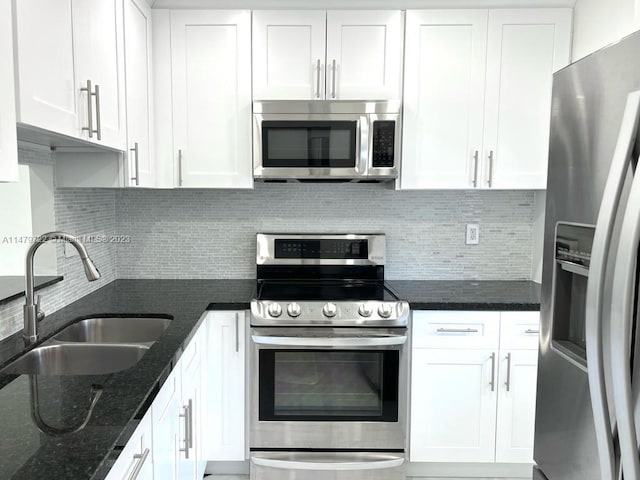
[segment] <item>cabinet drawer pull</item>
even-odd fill
[[[135,186],[139,186],[139,158],[138,154],[139,148],[138,142],[134,142],[134,148],[130,149],[130,151],[134,153],[135,171],[135,176],[130,179],[135,182]]]
[[[488,179],[487,181],[488,187],[492,187],[493,181],[493,173],[494,155],[494,151],[490,150],[488,157],[489,160]]]
[[[94,95],[92,91],[92,85],[91,80],[87,80],[86,87],[79,89],[83,92],[87,92],[87,97],[88,127],[82,127],[82,131],[88,131],[89,138],[93,138],[93,134],[98,132],[93,129],[93,113],[92,96]]]
[[[178,186],[182,186],[183,184],[182,168],[182,164],[183,158],[182,149],[179,149],[178,154]]]
[[[95,94],[96,110],[96,127],[97,139],[101,141],[101,118],[100,95],[100,87],[96,83],[95,87],[95,91],[94,96]]]
[[[184,425],[185,433],[183,442],[185,447],[178,450],[185,453],[185,459],[189,459],[190,441],[189,442],[190,436],[190,414],[189,405],[185,405],[187,406],[183,406],[183,413],[179,414],[179,417],[184,419]]]
[[[317,86],[316,93],[316,98],[320,99],[320,95],[321,69],[321,60],[317,58],[316,71],[316,82]]]
[[[438,328],[437,331],[439,333],[478,333],[479,331],[478,329],[472,328]]]
[[[510,391],[511,381],[510,377],[511,375],[511,353],[508,353],[506,358],[507,360],[507,376],[505,384],[506,388],[507,393],[508,392]]]
[[[128,478],[128,480],[136,480],[150,452],[149,448],[145,448],[142,454],[137,454],[133,455],[133,459],[137,461],[136,465],[132,472]]]
[[[474,160],[474,168],[473,187],[475,188],[477,187],[478,179],[478,173],[479,155],[479,151],[475,150],[473,158]]]
[[[336,73],[337,69],[336,64],[336,60],[334,59],[333,58],[332,65],[333,74],[332,79],[332,99],[336,99]]]
[[[523,333],[528,334],[539,334],[539,330],[537,329],[528,329]]]
[[[237,312],[235,315],[235,326],[236,330],[235,331],[236,335],[235,342],[235,350],[237,354],[239,351],[239,315]]]
[[[492,393],[493,392],[495,391],[495,381],[496,361],[496,354],[494,351],[491,356],[491,380],[490,385]]]

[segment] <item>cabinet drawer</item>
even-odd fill
[[[179,401],[181,393],[180,383],[181,379],[181,375],[179,373],[180,369],[178,365],[178,368],[174,368],[162,386],[153,402],[152,415],[154,425],[159,422],[163,421],[168,414],[171,414],[172,409],[172,405]]]
[[[413,346],[424,348],[498,348],[499,341],[500,312],[446,311],[418,311],[413,313]]]
[[[501,312],[501,349],[538,349],[539,325],[540,316],[539,312]]]
[[[204,336],[205,328],[204,330],[205,323],[203,322],[196,333],[189,341],[180,359],[183,375],[196,368],[200,365],[202,354]]]

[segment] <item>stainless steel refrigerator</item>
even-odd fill
[[[640,480],[638,446],[640,410],[640,337],[636,323],[638,280],[638,248],[640,237],[640,171],[636,171],[639,151],[638,128],[640,109],[640,31],[573,64],[554,74],[544,249],[541,312],[541,331],[534,458],[534,478],[553,480]]]

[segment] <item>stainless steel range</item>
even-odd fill
[[[251,416],[250,439],[252,479],[331,480],[392,480],[404,478],[407,413],[408,350],[409,304],[399,299],[384,285],[385,235],[258,235],[257,239],[257,297],[251,304]]]

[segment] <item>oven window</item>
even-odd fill
[[[357,122],[353,121],[264,121],[262,125],[263,143],[263,167],[316,168],[355,168],[356,160],[356,138]]]
[[[395,350],[380,351],[298,350],[259,350],[259,420],[264,421],[286,420],[291,421],[380,421],[395,422],[398,418],[398,382],[399,352]]]

